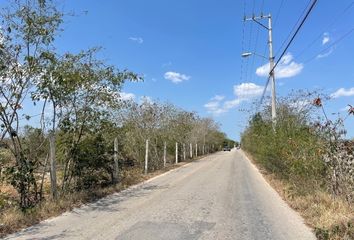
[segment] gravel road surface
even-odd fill
[[[4,239],[106,239],[129,240],[176,240],[205,239],[222,240],[226,239],[239,240],[261,240],[265,239],[280,240],[300,240],[315,239],[313,234],[298,214],[288,207],[275,191],[271,188],[258,171],[243,154],[241,150],[233,150],[229,152],[219,152],[171,171],[119,193],[112,195],[97,202],[66,213],[58,217],[47,220],[39,224],[9,236]]]

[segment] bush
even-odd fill
[[[253,159],[275,177],[270,180],[278,183],[281,188],[279,192],[290,204],[294,208],[299,210],[309,225],[314,227],[317,238],[322,240],[353,239],[354,234],[353,221],[354,178],[353,159],[354,145],[352,141],[344,140],[345,131],[343,127],[343,119],[339,118],[332,121],[328,119],[323,107],[321,98],[317,97],[314,101],[308,100],[314,94],[302,94],[301,98],[283,99],[278,102],[277,115],[277,123],[274,125],[269,114],[270,110],[267,106],[260,112],[253,115],[249,122],[249,125],[242,135],[241,142],[243,149],[252,155]],[[323,117],[316,116],[316,108],[323,112]],[[354,115],[354,110],[351,106],[347,116]]]
[[[326,166],[322,160],[323,144],[321,137],[311,130],[310,124],[311,118],[310,111],[310,107],[300,109],[292,105],[293,100],[283,102],[279,103],[277,111],[278,113],[277,122],[273,129],[273,122],[268,114],[268,108],[265,108],[263,112],[258,113],[253,116],[249,122],[249,126],[242,136],[242,145],[245,150],[254,156],[255,160],[270,172],[276,174],[277,176],[290,182],[300,195],[312,190],[312,188],[324,187],[326,178]]]

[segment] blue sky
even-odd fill
[[[263,13],[272,13],[274,26],[273,38],[276,57],[280,54],[279,49],[310,0],[287,1],[275,0],[271,1],[255,0],[141,0],[97,1],[77,0],[63,2],[62,8],[67,12],[74,12],[76,16],[67,18],[63,26],[65,30],[57,40],[56,45],[60,51],[68,51],[77,52],[81,49],[97,46],[103,46],[101,56],[122,70],[126,68],[145,76],[145,81],[141,83],[127,83],[123,90],[126,97],[133,97],[137,100],[144,96],[163,101],[169,101],[184,109],[197,112],[202,116],[210,116],[222,125],[222,130],[231,138],[238,139],[247,122],[247,114],[241,110],[250,107],[250,102],[258,98],[266,80],[264,62],[263,58],[253,57],[244,60],[240,56],[243,50],[266,54],[267,32],[254,23],[248,22],[243,25],[244,6],[247,15],[260,14],[263,4]],[[343,14],[343,10],[353,1],[343,0],[340,1],[320,1],[290,48],[276,75],[277,81],[277,94],[284,96],[294,89],[321,89],[326,93],[336,97],[326,107],[330,113],[339,111],[345,116],[344,108],[349,104],[354,104],[354,33],[349,35],[337,44],[329,47],[354,27],[354,5]],[[347,120],[348,137],[354,137],[354,116]],[[311,47],[305,48],[312,42]]]

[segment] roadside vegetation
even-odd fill
[[[152,101],[147,98],[139,102],[124,98],[121,89],[126,81],[143,81],[142,77],[128,70],[119,70],[116,66],[110,65],[98,57],[100,48],[84,49],[76,53],[57,51],[55,47],[55,40],[61,29],[64,15],[54,1],[46,0],[13,0],[0,13],[1,24],[0,33],[0,197],[0,237],[49,217],[57,215],[72,208],[140,182],[153,175],[172,168],[176,162],[190,161],[198,156],[220,150],[225,144],[233,146],[234,142],[227,139],[213,120],[199,117],[196,113],[185,111],[171,104]],[[40,109],[38,114],[32,114],[34,109]]]
[[[286,201],[304,217],[307,224],[314,228],[317,238],[321,240],[334,239],[354,239],[354,211],[353,207],[354,197],[354,142],[345,138],[346,131],[343,126],[344,121],[349,117],[354,117],[354,109],[350,105],[345,118],[329,119],[325,110],[324,103],[330,98],[314,93],[297,92],[288,97],[278,100],[277,113],[278,114],[276,123],[272,123],[269,106],[265,106],[258,112],[251,117],[248,128],[243,133],[241,143],[243,148],[260,168],[262,172],[270,182],[279,192]]]

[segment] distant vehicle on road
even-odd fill
[[[223,151],[231,151],[231,148],[227,146],[226,145],[223,149]]]

